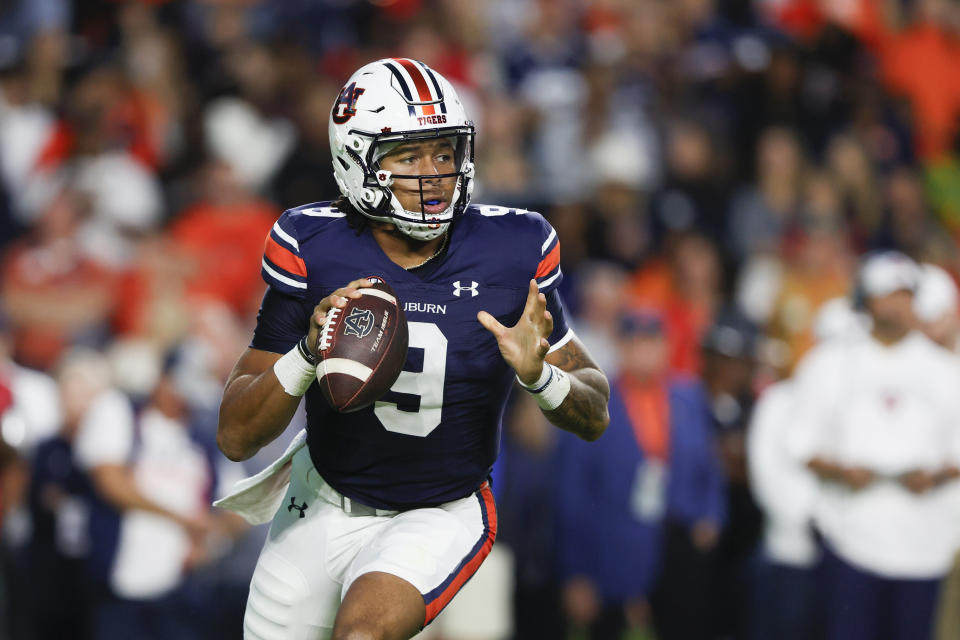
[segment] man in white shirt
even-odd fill
[[[93,524],[93,536],[111,539],[114,543],[99,553],[94,539],[94,562],[102,567],[106,593],[101,597],[94,615],[94,639],[101,640],[124,637],[148,639],[175,638],[185,640],[204,637],[202,616],[195,615],[182,593],[186,573],[208,559],[205,543],[215,523],[210,514],[210,501],[221,470],[214,466],[213,448],[202,446],[191,428],[190,414],[169,368],[160,377],[145,408],[135,416],[128,399],[118,391],[107,388],[96,395],[84,417],[76,439],[74,455],[79,465],[89,473],[95,493],[118,522],[119,531],[110,531],[110,514]],[[239,519],[231,514],[218,514],[218,518]]]
[[[901,253],[887,252],[868,257],[858,274],[857,297],[873,323],[869,331],[854,332],[814,348],[798,368],[795,378],[795,406],[788,445],[791,455],[808,466],[820,479],[814,521],[823,537],[827,637],[831,640],[873,640],[885,633],[896,640],[928,638],[939,582],[949,569],[957,535],[951,493],[943,488],[956,479],[960,452],[960,370],[954,357],[914,329],[913,297],[920,277],[917,265]]]

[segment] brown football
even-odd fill
[[[331,308],[320,336],[318,352],[320,359],[317,369],[317,376],[321,390],[330,406],[340,412],[350,412],[364,408],[379,398],[394,384],[405,362],[408,344],[408,329],[401,303],[389,285],[378,278],[369,278],[376,283],[372,287],[359,289],[363,297],[349,300],[344,308]]]

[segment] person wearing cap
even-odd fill
[[[749,489],[746,453],[746,437],[748,421],[753,411],[759,334],[755,325],[735,307],[721,309],[701,341],[703,369],[703,382],[709,396],[714,432],[727,484],[727,525],[714,553],[717,581],[715,589],[713,623],[714,634],[742,636],[747,623],[744,608],[741,604],[747,597],[747,574],[761,533],[762,517]]]
[[[787,446],[789,455],[812,470],[819,480],[813,520],[823,539],[823,587],[826,633],[828,640],[870,640],[881,637],[903,640],[930,637],[933,612],[940,581],[949,569],[959,534],[951,491],[945,489],[954,482],[960,462],[960,368],[955,357],[915,329],[914,296],[921,275],[916,264],[902,253],[884,252],[868,256],[861,266],[855,288],[856,305],[869,316],[870,330],[850,332],[815,347],[799,365],[794,381],[794,402]]]
[[[558,531],[564,608],[571,624],[589,627],[589,638],[615,638],[625,625],[641,628],[652,616],[661,640],[700,638],[705,632],[704,604],[712,595],[703,574],[725,520],[724,478],[713,449],[708,398],[700,382],[692,378],[668,376],[668,348],[662,316],[657,311],[642,309],[625,312],[618,321],[619,372],[611,386],[610,423],[606,437],[587,447],[561,433],[558,487]]]

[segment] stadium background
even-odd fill
[[[113,372],[113,385],[135,400],[148,396],[175,347],[179,389],[200,412],[215,412],[222,383],[249,338],[263,288],[258,271],[264,236],[284,208],[335,196],[326,131],[329,108],[352,69],[377,58],[402,55],[424,61],[454,81],[477,125],[478,186],[473,200],[541,211],[556,228],[562,245],[563,293],[576,325],[607,372],[617,371],[616,318],[624,306],[656,311],[664,321],[673,373],[704,378],[709,389],[721,388],[731,369],[704,368],[704,342],[724,327],[745,345],[723,355],[743,373],[740,387],[716,392],[716,450],[727,478],[730,517],[710,563],[710,636],[749,638],[752,559],[760,538],[762,515],[750,498],[743,441],[752,401],[769,382],[787,375],[813,341],[813,320],[822,303],[848,294],[859,256],[888,247],[960,275],[957,235],[960,225],[960,3],[946,0],[389,0],[227,0],[121,1],[3,0],[0,9],[0,363],[3,456],[0,464],[5,553],[3,625],[10,637],[32,637],[35,620],[74,605],[83,589],[23,560],[33,540],[27,496],[35,446],[64,426],[56,411],[36,411],[57,400],[55,383],[35,380],[26,396],[11,392],[24,367],[59,378],[64,358],[83,353],[90,368],[100,354]],[[503,514],[500,544],[514,552],[517,623],[527,629],[563,618],[551,551],[550,500],[550,455],[555,437],[520,405],[506,424],[505,459],[525,460],[530,473],[518,479],[502,470],[498,496]],[[264,532],[256,528],[230,544],[223,540],[191,577],[204,637],[236,637],[248,577]],[[284,446],[278,442],[244,466],[256,471]],[[50,596],[27,602],[40,584]]]

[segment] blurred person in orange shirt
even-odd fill
[[[0,275],[2,279],[2,301],[9,319],[15,357],[22,364],[41,370],[50,370],[65,347],[76,341],[95,342],[104,337],[109,327],[109,319],[117,301],[115,287],[117,274],[91,259],[80,246],[78,232],[88,203],[75,191],[68,188],[61,191],[46,209],[29,235],[11,246],[5,257]]]
[[[708,237],[693,232],[674,233],[668,237],[662,257],[656,258],[635,272],[627,287],[627,297],[631,304],[661,310],[664,316],[665,330],[669,345],[669,367],[674,373],[699,374],[701,367],[700,343],[701,337],[710,325],[721,298],[722,265],[716,246]]]
[[[771,336],[782,341],[789,348],[788,369],[792,368],[814,343],[813,322],[817,310],[826,301],[847,294],[852,280],[853,258],[840,217],[839,195],[828,176],[819,172],[808,178],[805,188],[805,204],[798,228],[792,236],[786,239],[784,269],[768,327]]]
[[[230,166],[214,161],[205,166],[199,174],[200,194],[198,201],[179,214],[166,233],[141,251],[138,266],[123,279],[123,305],[118,316],[118,327],[122,332],[153,336],[166,343],[176,340],[189,324],[190,308],[199,300],[221,301],[238,314],[256,309],[264,288],[256,266],[263,251],[263,240],[280,214],[274,205],[250,193],[236,178]],[[171,324],[180,328],[171,331]]]
[[[788,0],[784,2],[766,2],[772,14],[789,30],[805,38],[814,38],[827,23],[833,23],[851,31],[877,55],[883,82],[889,90],[906,98],[910,103],[916,127],[916,151],[924,159],[935,160],[949,153],[960,130],[960,75],[956,70],[956,62],[960,54],[960,6],[950,0],[921,0],[909,3],[857,0],[842,2],[831,0]],[[902,26],[906,6],[906,26]]]

